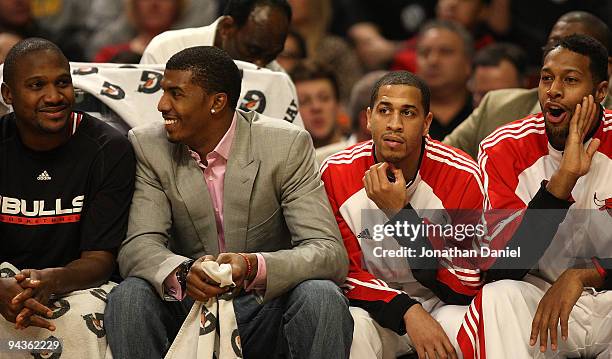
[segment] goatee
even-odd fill
[[[566,140],[568,136],[569,132],[569,125],[565,126],[555,126],[546,122],[545,123],[545,129],[548,140],[552,147],[559,151],[563,151],[565,146]]]

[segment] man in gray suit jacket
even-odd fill
[[[230,57],[220,49],[212,47],[192,47],[175,54],[167,63],[162,84],[164,93],[158,105],[166,123],[131,130],[129,136],[137,156],[136,187],[131,209],[127,236],[117,256],[121,272],[126,279],[109,295],[105,323],[112,352],[115,358],[161,358],[167,350],[194,300],[204,301],[227,292],[204,273],[200,263],[209,260],[231,264],[233,281],[241,292],[233,299],[243,353],[246,358],[275,357],[291,352],[291,357],[318,358],[348,358],[353,325],[346,300],[334,282],[342,283],[347,273],[348,260],[316,166],[312,142],[306,131],[288,123],[234,110],[240,93],[240,72]]]
[[[492,91],[486,94],[479,106],[456,128],[444,138],[443,143],[462,149],[476,160],[478,153],[478,147],[481,141],[499,127],[532,114],[541,112],[538,96],[537,88],[533,89],[505,89]],[[603,21],[590,13],[579,11],[572,11],[561,16],[554,26],[549,35],[549,43],[554,40],[574,34],[582,34],[590,36],[598,40],[608,48],[608,52],[612,53],[610,47],[611,43],[609,28]],[[606,108],[612,108],[612,93],[611,91],[601,104]],[[608,71],[612,81],[612,57],[609,58]]]

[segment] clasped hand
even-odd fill
[[[234,253],[222,253],[216,258],[216,262],[220,264],[226,263],[231,265],[232,269],[232,279],[236,287],[220,287],[219,284],[207,275],[202,268],[202,262],[207,261],[215,261],[214,256],[210,255],[203,256],[194,262],[187,276],[187,285],[186,287],[187,295],[198,301],[206,301],[210,298],[221,295],[231,290],[237,292],[241,290],[246,280],[251,278],[246,278],[248,267],[245,258],[241,255]],[[256,260],[250,259],[252,270],[257,266]],[[256,259],[251,253],[246,255]]]
[[[54,286],[55,282],[53,273],[54,269],[49,267],[49,269],[39,270],[27,269],[22,271],[12,278],[6,278],[0,279],[0,313],[6,320],[15,323],[15,329],[24,329],[30,326],[44,328],[53,331],[56,327],[50,322],[43,318],[51,318],[54,312],[47,306],[50,298],[55,288]]]

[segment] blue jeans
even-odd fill
[[[244,358],[348,358],[352,341],[353,321],[348,309],[348,302],[337,286],[330,281],[324,280],[309,280],[301,283],[292,290],[264,304],[259,303],[255,295],[247,294],[234,298],[234,305]],[[109,294],[104,320],[108,340],[114,359],[162,358],[173,341],[193,302],[187,299],[182,302],[166,302],[161,300],[153,288],[146,281],[139,278],[130,277],[124,281]]]

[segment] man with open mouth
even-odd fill
[[[474,311],[467,315],[458,341],[470,344],[463,351],[464,357],[474,357],[479,349],[492,358],[594,357],[607,354],[612,340],[612,291],[612,277],[610,273],[612,266],[612,220],[594,198],[604,201],[612,196],[612,111],[604,110],[601,104],[608,90],[608,53],[604,46],[592,37],[584,35],[572,35],[553,42],[545,49],[538,90],[541,112],[501,127],[481,142],[478,160],[484,180],[486,193],[486,208],[509,211],[503,221],[495,220],[489,211],[486,217],[489,230],[488,246],[493,249],[522,247],[523,258],[499,259],[490,267],[486,262],[484,278],[487,283],[473,302]]]

